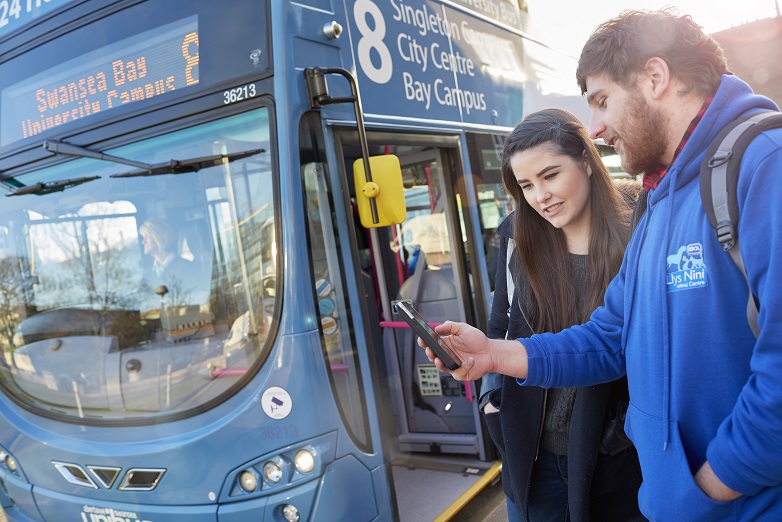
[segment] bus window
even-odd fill
[[[405,196],[407,207],[407,219],[399,228],[397,237],[398,247],[403,250],[408,261],[409,274],[413,274],[417,257],[423,254],[428,267],[435,269],[442,267],[450,268],[452,254],[446,220],[441,199],[443,195],[435,173],[441,168],[437,163],[436,155],[433,150],[422,149],[415,154],[408,154],[412,161],[405,158],[403,169],[403,178],[405,186]]]
[[[13,178],[21,195],[5,198],[0,213],[0,312],[2,357],[0,361],[0,385],[30,409],[79,419],[147,421],[198,409],[225,396],[248,369],[258,365],[268,351],[276,307],[277,256],[275,223],[278,211],[269,154],[257,151],[270,148],[268,110],[264,108],[139,142],[111,151],[111,155],[157,165],[176,160],[211,157],[227,158],[235,152],[254,151],[234,161],[217,159],[180,173],[134,171],[128,166],[83,157]],[[58,180],[89,179],[85,182],[62,185]]]
[[[351,318],[345,283],[343,276],[344,269],[340,255],[336,225],[333,220],[333,199],[330,193],[328,173],[324,162],[325,156],[319,133],[319,120],[315,113],[310,113],[303,118],[300,130],[302,174],[305,192],[309,246],[308,250],[313,272],[314,297],[317,301],[318,323],[335,397],[344,420],[357,444],[365,448],[369,447],[369,436],[365,396],[363,389]]]
[[[499,239],[496,233],[496,228],[513,209],[513,200],[504,189],[501,172],[501,156],[505,137],[501,135],[489,134],[467,133],[467,141],[474,182],[475,197],[479,207],[478,217],[484,245],[491,293],[494,289],[495,270],[499,248]]]
[[[612,178],[617,179],[628,179],[632,177],[625,172],[621,162],[621,156],[615,151],[613,147],[606,145],[602,139],[596,140],[596,145],[599,153],[604,164],[608,170]]]

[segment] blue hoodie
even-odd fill
[[[738,185],[740,245],[752,290],[759,300],[759,338],[754,338],[746,319],[747,284],[728,254],[722,250],[702,207],[699,189],[699,169],[706,147],[724,126],[743,114],[778,108],[769,99],[753,94],[749,86],[734,76],[724,76],[714,99],[660,185],[649,194],[649,204],[628,247],[620,272],[607,289],[604,306],[596,310],[588,323],[554,334],[541,334],[522,340],[529,354],[529,377],[520,384],[548,387],[580,386],[614,380],[627,372],[631,402],[624,427],[638,450],[644,481],[638,494],[641,511],[652,520],[782,520],[782,129],[767,130],[751,143],[743,158]],[[726,503],[712,501],[694,484],[693,475],[707,459],[720,481],[744,496]]]

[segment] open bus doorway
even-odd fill
[[[454,492],[467,488],[492,466],[486,460],[493,455],[490,439],[484,437],[477,405],[477,383],[455,381],[450,375],[439,372],[418,347],[413,333],[401,319],[393,314],[393,302],[402,299],[410,299],[428,322],[435,324],[451,319],[475,323],[484,300],[471,271],[471,253],[477,243],[470,236],[468,209],[459,187],[464,172],[459,155],[459,141],[456,137],[369,133],[370,155],[393,154],[399,158],[403,177],[407,216],[402,224],[376,229],[365,229],[354,219],[355,240],[362,262],[361,279],[366,300],[368,334],[380,378],[377,409],[384,422],[384,445],[392,470],[397,506],[403,519],[407,501],[424,485],[419,482],[424,476],[453,491],[441,498],[455,499]],[[336,132],[337,150],[343,152],[338,164],[345,165],[345,174],[360,153],[354,139],[355,133]],[[465,478],[464,469],[475,469],[475,475]]]
[[[400,299],[410,300],[429,323],[440,323],[448,319],[465,321],[471,312],[472,290],[467,252],[460,248],[464,232],[460,222],[449,218],[455,214],[453,195],[447,188],[444,172],[448,151],[434,147],[426,147],[401,156],[408,219],[388,232],[392,237],[378,245],[383,251],[383,271],[375,270],[376,279],[385,278],[388,289],[387,298],[391,304]],[[384,355],[391,374],[397,385],[392,394],[398,449],[403,452],[479,454],[476,437],[477,429],[473,412],[473,384],[459,382],[437,371],[417,346],[414,333],[385,307],[381,305]]]

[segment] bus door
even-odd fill
[[[476,294],[470,263],[467,235],[464,216],[466,209],[456,187],[464,181],[457,137],[368,133],[370,155],[394,154],[399,158],[403,176],[407,218],[402,224],[381,228],[365,229],[355,220],[355,240],[364,263],[362,283],[367,305],[374,357],[380,370],[381,384],[388,389],[381,391],[379,409],[391,411],[388,420],[391,427],[386,434],[391,448],[400,452],[447,453],[486,457],[478,409],[475,383],[455,381],[449,374],[439,372],[417,345],[415,336],[402,319],[394,314],[394,302],[408,299],[429,323],[438,324],[448,319],[476,324],[476,308],[484,306],[485,298]],[[353,132],[336,133],[339,161],[350,179],[353,161],[361,155]]]

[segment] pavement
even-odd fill
[[[449,522],[508,522],[506,499],[499,476],[493,483],[485,488],[460,511],[451,518]]]

